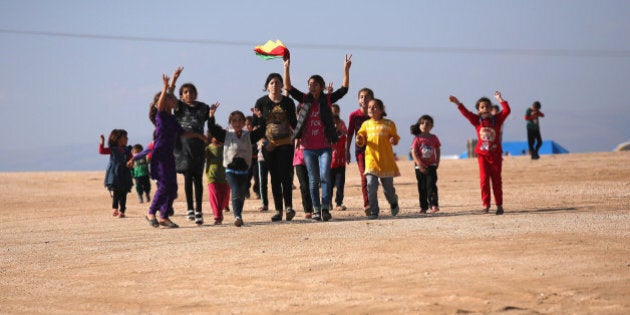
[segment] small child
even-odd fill
[[[399,211],[398,199],[393,182],[393,178],[400,175],[396,162],[392,146],[398,144],[400,137],[397,133],[396,125],[393,121],[384,118],[386,114],[383,102],[379,99],[372,99],[368,104],[368,114],[371,118],[362,124],[356,136],[356,144],[361,147],[365,146],[365,174],[367,181],[368,196],[370,208],[370,214],[367,219],[378,219],[379,215],[379,208],[377,194],[379,179],[383,187],[383,191],[388,202],[389,202],[392,216],[396,216]]]
[[[223,165],[226,169],[226,175],[231,191],[232,210],[235,218],[234,225],[240,227],[243,223],[242,214],[245,198],[245,193],[248,189],[248,173],[252,159],[252,146],[265,135],[265,121],[261,117],[262,115],[259,109],[254,109],[254,113],[259,119],[259,125],[251,132],[244,129],[245,123],[245,115],[240,111],[234,111],[229,116],[229,129],[224,129],[216,125],[214,115],[220,104],[216,103],[210,106],[209,119],[209,129],[211,134],[220,142],[224,143],[223,160]]]
[[[331,182],[330,189],[331,203],[332,205],[333,188],[336,188],[335,200],[336,210],[338,211],[342,211],[346,210],[346,206],[343,204],[345,180],[346,166],[345,151],[347,135],[347,130],[345,125],[338,115],[339,114],[333,114],[333,122],[336,128],[339,140],[335,143],[331,145],[332,149],[331,172],[330,170]],[[334,109],[336,104],[332,104]]]
[[[223,144],[219,142],[216,138],[212,137],[212,141],[206,148],[206,168],[205,170],[207,178],[209,195],[209,200],[214,216],[214,224],[218,225],[222,224],[223,218],[223,209],[227,207],[229,203],[230,189],[226,176],[226,171],[223,165]]]
[[[540,118],[545,116],[543,112],[540,111],[541,105],[540,101],[535,101],[526,111],[524,118],[526,120],[527,124],[526,123],[529,152],[532,160],[539,160],[539,150],[542,145],[542,139],[540,130],[539,119]]]
[[[411,132],[415,137],[412,144],[411,152],[415,165],[415,172],[419,196],[419,201],[421,210],[420,213],[426,213],[430,205],[431,209],[429,213],[435,213],[439,211],[438,194],[437,182],[438,178],[437,174],[437,170],[440,160],[440,149],[441,145],[438,137],[430,133],[434,125],[433,118],[428,115],[424,115],[419,118],[417,123],[411,126]]]
[[[308,171],[304,159],[304,155],[301,146],[295,144],[295,148],[293,162],[294,169],[300,185],[299,189],[301,194],[302,204],[306,219],[311,219],[313,214],[313,206],[310,193]]]
[[[134,157],[134,162],[132,171],[132,175],[135,181],[136,191],[138,195],[140,204],[144,202],[143,198],[143,194],[146,194],[146,198],[147,202],[151,201],[150,196],[151,187],[149,175],[148,158],[147,156],[141,157],[137,159],[135,157],[143,151],[143,146],[140,144],[135,144],[132,149],[132,152]]]
[[[110,159],[106,171],[104,183],[105,187],[109,190],[113,200],[112,205],[113,211],[112,216],[117,216],[120,218],[125,218],[126,202],[127,195],[131,190],[132,185],[133,187],[131,172],[129,167],[133,164],[131,149],[127,144],[128,142],[127,131],[122,129],[115,129],[111,131],[108,140],[108,148],[104,148],[104,135],[100,135],[99,153],[104,155],[106,154],[110,155]]]
[[[496,116],[491,115],[492,105],[491,100],[484,96],[478,100],[475,106],[478,111],[478,115],[467,110],[461,102],[454,96],[449,96],[449,100],[456,105],[463,116],[475,127],[478,140],[475,149],[477,156],[480,174],[480,185],[482,201],[484,209],[484,213],[488,213],[490,208],[490,179],[492,182],[492,189],[494,193],[494,197],[497,208],[496,215],[502,215],[504,212],[503,206],[502,185],[501,170],[502,172],[502,148],[500,138],[500,133],[504,122],[511,111],[508,102],[503,99],[500,91],[495,91],[495,98],[500,102],[502,109]]]

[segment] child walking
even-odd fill
[[[147,203],[151,201],[150,195],[151,187],[149,173],[148,157],[146,155],[142,157],[136,158],[143,150],[143,146],[140,144],[135,144],[132,149],[132,151],[134,158],[132,173],[135,182],[136,190],[140,203],[144,203],[143,195],[147,195],[146,196]]]
[[[284,86],[292,98],[301,103],[293,138],[300,140],[300,144],[304,150],[304,156],[310,181],[310,190],[314,211],[313,219],[320,221],[328,221],[332,218],[329,207],[331,199],[329,185],[330,185],[331,145],[339,140],[333,123],[331,105],[342,97],[348,92],[349,84],[349,75],[352,55],[346,55],[344,65],[344,74],[341,88],[331,93],[323,93],[326,86],[323,78],[319,75],[312,75],[308,81],[308,93],[304,93],[292,86],[290,76],[290,59],[288,55],[284,57]],[[320,183],[321,185],[321,200],[320,197]]]
[[[209,200],[214,216],[214,224],[218,225],[222,224],[223,218],[223,209],[229,206],[230,187],[227,180],[225,167],[223,165],[223,144],[219,142],[216,138],[212,137],[212,141],[206,148],[206,168],[205,170],[208,184]]]
[[[112,215],[121,218],[125,218],[126,202],[127,195],[133,186],[131,172],[128,166],[133,165],[131,150],[131,146],[128,146],[127,130],[119,129],[115,129],[111,131],[108,140],[108,148],[104,148],[104,136],[100,135],[99,153],[104,155],[106,154],[110,155],[110,159],[106,171],[104,183],[112,196],[112,206],[113,210]]]
[[[252,146],[265,135],[265,121],[261,118],[262,114],[259,110],[254,109],[254,113],[259,119],[259,125],[250,132],[244,129],[245,123],[245,115],[240,111],[234,111],[229,116],[229,129],[226,130],[216,125],[214,115],[220,104],[216,103],[210,106],[209,117],[209,129],[211,134],[220,142],[224,143],[223,160],[223,165],[226,169],[226,175],[231,191],[232,210],[235,219],[234,225],[238,227],[243,226],[242,212],[245,198],[245,194],[248,189],[248,174],[252,161]]]
[[[337,131],[339,141],[333,144],[332,145],[332,157],[330,175],[331,173],[331,182],[330,189],[331,203],[332,205],[333,188],[336,188],[335,200],[335,209],[338,211],[342,211],[346,210],[346,206],[343,204],[346,169],[345,149],[346,145],[347,131],[345,125],[338,115],[334,113],[333,118],[333,122]]]
[[[415,173],[417,181],[417,186],[419,195],[420,213],[426,213],[430,206],[430,213],[434,213],[439,211],[437,180],[438,180],[437,169],[439,165],[441,152],[440,150],[441,144],[437,136],[430,133],[434,125],[434,121],[432,117],[428,115],[424,115],[419,118],[417,123],[411,126],[411,132],[415,137],[413,141],[411,151],[415,166]]]
[[[454,96],[449,96],[449,100],[456,105],[464,117],[475,127],[478,140],[475,149],[477,156],[479,168],[481,196],[484,209],[484,213],[488,213],[490,208],[490,181],[492,181],[492,188],[496,205],[497,206],[496,215],[501,215],[504,213],[503,204],[501,170],[502,172],[502,148],[500,140],[500,131],[505,120],[511,112],[508,102],[503,99],[500,92],[496,91],[494,95],[503,109],[495,116],[491,115],[492,105],[491,100],[484,96],[478,100],[475,106],[478,111],[478,115],[467,110],[461,102]]]
[[[157,189],[146,217],[152,227],[178,228],[179,226],[170,220],[170,216],[174,214],[173,203],[177,196],[178,184],[177,186],[176,167],[174,149],[176,140],[180,135],[186,137],[194,137],[203,141],[207,141],[206,137],[193,132],[185,132],[174,116],[172,112],[177,106],[178,102],[177,98],[172,94],[168,92],[169,86],[169,77],[163,74],[163,88],[156,100],[152,103],[149,114],[151,121],[155,123],[153,152],[150,161],[150,171],[151,177],[157,181]],[[159,210],[159,219],[155,216]]]
[[[400,137],[397,133],[397,129],[394,122],[385,118],[386,114],[383,102],[379,99],[372,99],[368,104],[368,114],[371,118],[362,124],[356,136],[356,144],[361,147],[365,147],[365,174],[367,182],[367,186],[370,211],[369,219],[378,219],[380,210],[378,202],[377,193],[380,179],[385,197],[390,205],[391,215],[396,216],[399,211],[398,199],[393,182],[393,178],[400,175],[395,159],[392,146],[398,144]]]
[[[370,89],[366,87],[361,89],[358,93],[358,100],[359,108],[354,111],[349,115],[347,131],[346,154],[346,162],[348,165],[351,161],[350,148],[353,138],[360,128],[363,122],[369,119],[367,111],[369,101],[374,98],[374,92]],[[370,210],[367,189],[367,181],[365,177],[365,147],[358,146],[355,141],[355,156],[358,168],[361,178],[361,190],[363,197],[363,206],[366,216],[370,216]]]

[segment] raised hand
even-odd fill
[[[211,105],[210,106],[209,113],[209,117],[214,117],[214,115],[220,104],[218,101]]]
[[[352,62],[351,60],[352,56],[352,54],[346,54],[345,57],[344,69],[347,70],[349,70],[351,66]]]
[[[503,100],[501,92],[497,91],[496,90],[494,95],[496,99],[500,102],[501,102],[505,101]]]
[[[179,67],[174,71],[173,76],[173,78],[176,80],[180,75],[182,72],[184,68],[185,67]]]
[[[456,97],[451,95],[450,97],[449,95],[449,101],[457,105],[461,104],[461,103]]]

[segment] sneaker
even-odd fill
[[[322,221],[324,221],[326,222],[332,219],[332,215],[331,215],[329,210],[327,209],[322,209],[322,211],[321,215]]]
[[[371,211],[369,206],[364,208],[364,212],[366,216],[370,216],[371,215]]]
[[[347,207],[346,206],[342,204],[341,207],[341,211],[346,211],[347,209]]]
[[[283,214],[282,211],[276,210],[276,213],[271,217],[271,221],[274,222],[281,221],[282,219]]]
[[[502,206],[497,206],[497,209],[495,214],[498,215],[502,215],[504,212],[504,210]]]
[[[428,212],[431,213],[435,213],[439,211],[440,210],[438,206],[432,206],[430,211]]]
[[[295,212],[292,208],[290,208],[290,207],[286,209],[286,221],[291,221],[294,217],[296,213]]]
[[[268,207],[263,205],[264,206],[259,207],[258,210],[258,211],[263,212],[268,211]]]
[[[427,213],[427,209],[421,209],[420,212],[420,214],[426,214]]]
[[[195,221],[195,217],[194,210],[188,210],[187,215],[188,220],[191,221]]]
[[[119,218],[124,218],[125,216],[124,212],[119,212],[118,217]]]
[[[228,206],[226,206],[224,210],[224,212],[230,212],[230,207]]]
[[[368,220],[374,220],[379,218],[378,214],[371,214],[368,216]]]
[[[391,207],[391,214],[392,216],[396,216],[399,212],[400,208],[399,208],[398,204],[396,204]]]
[[[114,209],[112,215],[113,216],[118,216],[119,214],[118,210],[116,209]]]
[[[312,216],[312,219],[318,221],[322,221],[322,217],[320,212],[314,212]]]
[[[236,227],[240,227],[243,225],[243,221],[242,218],[238,217],[237,217],[234,222],[234,224]]]
[[[313,212],[305,212],[305,218],[307,219],[311,219],[313,215]]]
[[[215,219],[214,221],[214,225],[221,225],[222,223],[222,219]]]
[[[199,225],[199,226],[203,225],[204,222],[202,212],[196,212],[195,215],[195,224]]]
[[[485,206],[483,210],[483,213],[489,213],[490,206]]]

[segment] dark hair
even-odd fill
[[[127,136],[127,131],[123,129],[113,129],[110,134],[108,140],[108,146],[110,147],[119,146],[119,141],[123,136]]]
[[[358,98],[362,92],[367,92],[371,97],[372,100],[374,97],[374,92],[369,88],[365,87],[360,90],[359,91],[357,95]]]
[[[539,110],[541,107],[541,103],[538,101],[535,101],[535,103],[534,101],[532,105],[535,109]]]
[[[270,73],[267,78],[264,86],[263,91],[267,91],[267,87],[270,82],[275,78],[279,79],[281,83],[283,83],[283,79],[281,75],[278,73]]]
[[[156,123],[157,108],[157,104],[162,93],[163,92],[160,92],[156,93],[153,100],[150,105],[149,112],[149,118],[151,122],[152,122],[154,126]]]
[[[253,116],[249,115],[251,116],[246,116],[245,119],[246,122],[252,123],[253,121]]]
[[[387,113],[385,111],[385,106],[381,99],[373,98],[372,101],[374,101],[379,107],[382,111],[382,117],[388,116],[387,115]]]
[[[190,83],[185,83],[180,87],[179,91],[180,99],[185,88],[188,88],[194,92],[197,97],[198,93],[197,90],[194,84]]]
[[[311,82],[309,81],[313,80],[320,85],[323,90],[325,87],[325,82],[322,76],[318,75],[312,75],[308,80],[307,82]]]
[[[235,117],[236,116],[240,116],[244,119],[245,119],[245,115],[241,111],[238,110],[231,112],[228,119],[228,124],[229,126]]]
[[[481,97],[476,103],[475,107],[478,111],[479,109],[480,103],[485,102],[486,102],[491,105],[492,105],[492,103],[489,98],[485,97]]]
[[[335,109],[340,111],[340,106],[337,104],[335,103],[331,105],[331,108],[335,108]]]
[[[410,131],[411,133],[416,136],[421,134],[420,126],[423,121],[429,121],[433,127],[434,123],[434,121],[432,117],[428,115],[422,115],[418,120],[416,124],[412,125],[411,124]]]
[[[143,146],[140,144],[137,144],[133,145],[132,149],[136,151],[141,151],[143,150]]]

